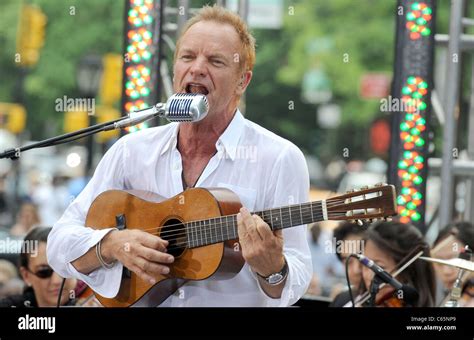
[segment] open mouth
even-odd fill
[[[209,92],[206,87],[200,84],[197,84],[191,83],[186,86],[186,93],[202,94],[205,95],[209,94]]]

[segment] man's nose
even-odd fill
[[[206,62],[204,58],[199,57],[194,60],[190,69],[190,72],[193,77],[205,77],[207,74]]]

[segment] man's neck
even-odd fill
[[[194,123],[180,123],[178,138],[178,149],[183,157],[201,157],[212,156],[216,151],[215,145],[217,141],[226,129],[234,117],[236,110],[235,108],[232,114],[223,115],[223,117],[211,117],[215,118]]]

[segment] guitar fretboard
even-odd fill
[[[188,248],[195,248],[238,238],[237,220],[236,215],[228,215],[209,219],[185,223]],[[326,219],[323,210],[323,204],[320,202],[312,202],[262,211],[252,212],[259,216],[274,230],[282,229],[320,221]]]

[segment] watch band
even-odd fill
[[[265,280],[268,285],[274,286],[278,285],[287,278],[288,274],[288,265],[285,257],[284,262],[285,260],[285,262],[284,266],[281,271],[271,274],[270,275],[265,277],[257,273],[258,276]]]

